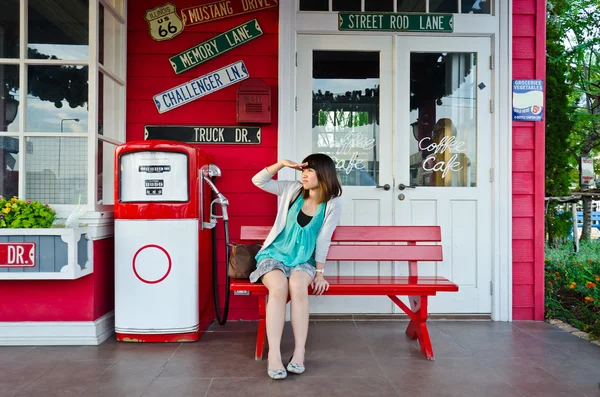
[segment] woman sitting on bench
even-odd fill
[[[341,197],[342,189],[336,173],[335,164],[329,156],[322,154],[312,154],[305,158],[300,165],[289,160],[282,160],[257,173],[252,180],[256,186],[281,198],[275,222],[262,247],[256,256],[257,268],[250,276],[250,282],[262,281],[269,291],[269,297],[266,310],[266,328],[269,347],[268,362],[268,375],[274,379],[283,379],[288,375],[282,361],[280,347],[285,318],[285,310],[288,294],[291,299],[291,320],[295,344],[294,352],[287,367],[287,371],[298,374],[304,373],[305,345],[309,326],[308,285],[312,286],[315,295],[320,295],[330,287],[324,276],[324,267],[332,235],[339,221],[342,206]],[[272,180],[273,176],[285,166],[302,172],[302,182]]]

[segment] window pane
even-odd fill
[[[0,139],[0,195],[7,197],[18,196],[18,181],[19,141],[17,138],[5,136],[1,136]]]
[[[104,205],[110,205],[114,204],[114,158],[115,146],[109,143],[99,140],[98,141],[98,153],[97,157],[98,161],[97,190],[97,204]]]
[[[0,94],[0,131],[18,132],[19,118],[19,66],[15,65],[0,65],[0,85],[1,89]]]
[[[333,0],[332,5],[333,11],[361,11],[361,0]]]
[[[410,130],[412,134],[410,153],[410,165],[411,185],[421,186],[472,187],[477,186],[477,118],[476,53],[412,53],[410,60],[411,83],[410,88]]]
[[[107,137],[121,142],[125,142],[122,124],[124,109],[124,87],[117,83],[108,76],[106,76],[100,72],[99,75],[99,90],[98,113],[98,133]]]
[[[373,186],[377,184],[379,165],[379,52],[340,51],[313,51],[313,76],[312,147],[314,153],[326,153],[334,159],[342,184],[346,186]]]
[[[27,141],[27,147],[25,161],[25,197],[51,204],[77,204],[81,198],[81,203],[87,203],[87,138],[70,138],[54,137],[50,138],[29,137]]]
[[[329,1],[327,0],[300,0],[299,9],[301,11],[329,11]]]
[[[397,7],[397,12],[425,12],[426,10],[425,4],[425,0],[398,0]]]
[[[458,13],[458,0],[429,0],[429,13]]]
[[[111,72],[116,74],[119,78],[123,78],[123,59],[123,44],[124,26],[114,18],[115,17],[100,4],[99,25],[99,61]]]
[[[89,7],[88,0],[65,0],[59,1],[37,0],[29,0],[28,13],[28,57],[34,59],[51,59],[79,60],[88,58],[88,37],[89,33],[88,18]]]
[[[88,124],[88,67],[76,66],[28,66],[28,85],[29,93],[27,103],[27,121],[26,130],[38,132],[76,132],[83,133],[87,132]]]
[[[0,58],[19,58],[19,31],[20,25],[19,0],[0,0]]]
[[[491,0],[461,0],[461,13],[485,14],[490,14],[491,4]]]
[[[365,0],[365,11],[374,11],[393,12],[393,4],[394,0]]]

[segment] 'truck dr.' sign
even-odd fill
[[[542,121],[543,117],[543,101],[544,103],[543,80],[513,80],[513,120],[522,121]]]
[[[179,74],[218,56],[230,50],[248,42],[262,35],[263,32],[257,20],[253,19],[241,25],[235,27],[215,37],[201,43],[170,58],[169,60],[175,73]]]
[[[159,113],[164,113],[202,97],[239,82],[248,78],[249,74],[243,61],[239,61],[180,85],[158,94],[153,97],[156,106]]]
[[[146,125],[145,130],[144,139],[149,140],[172,140],[195,144],[261,144],[261,128],[249,126],[192,126]]]
[[[0,267],[35,267],[35,243],[31,242],[23,242],[21,243],[0,243]]]

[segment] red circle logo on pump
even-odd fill
[[[168,252],[161,246],[150,244],[142,247],[135,253],[132,265],[135,276],[141,281],[148,284],[156,284],[166,279],[170,272],[172,267],[172,261]]]

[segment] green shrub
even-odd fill
[[[44,204],[37,201],[27,200],[20,200],[15,197],[8,199],[0,196],[0,228],[50,228],[56,216],[55,212],[48,204]]]
[[[580,252],[574,254],[571,242],[554,249],[546,247],[545,274],[545,309],[546,318],[560,319],[569,323],[581,330],[589,333],[594,338],[600,337],[600,241],[582,241]]]

